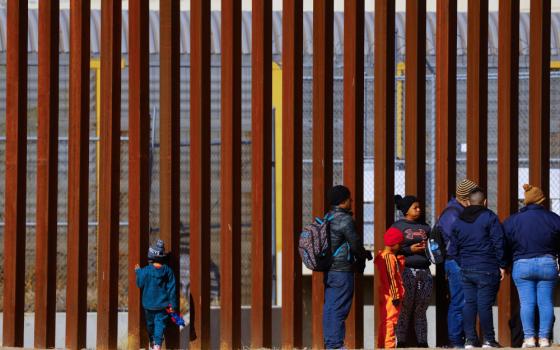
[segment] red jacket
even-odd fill
[[[379,274],[380,282],[381,282],[378,288],[381,295],[385,295],[393,300],[402,300],[404,296],[404,289],[402,279],[402,272],[404,271],[405,259],[402,255],[397,256],[390,252],[383,250],[378,252],[374,262]]]

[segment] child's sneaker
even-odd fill
[[[154,345],[153,348],[153,350],[161,350],[161,345]]]
[[[536,346],[536,340],[533,336],[532,338],[529,338],[525,339],[522,345],[522,348],[535,348]]]
[[[539,339],[539,347],[551,347],[551,344],[549,339],[547,338],[541,338],[543,339]]]

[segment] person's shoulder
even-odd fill
[[[337,211],[333,219],[333,221],[336,220],[342,225],[344,226],[348,225],[353,224],[354,220],[354,219],[350,213],[345,212],[341,211]]]
[[[494,211],[489,208],[487,208],[483,211],[485,212],[481,215],[485,215],[487,216],[489,220],[498,220],[499,222],[499,217]]]
[[[403,226],[406,226],[406,221],[403,219],[399,219],[392,223],[390,227],[396,228],[402,230]]]
[[[504,225],[508,225],[512,223],[519,218],[524,215],[524,212],[520,211],[519,211],[512,214],[504,220]]]

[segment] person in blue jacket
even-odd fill
[[[512,276],[520,298],[520,316],[523,327],[524,337],[523,348],[536,347],[537,343],[536,336],[538,335],[538,346],[550,348],[554,315],[553,302],[553,296],[559,274],[557,261],[560,244],[560,216],[545,208],[544,204],[546,199],[543,190],[525,183],[524,188],[525,206],[518,212],[509,217],[504,223],[506,238],[512,254],[513,262]],[[538,304],[539,315],[539,330],[537,335],[535,328],[535,308]]]
[[[175,276],[172,270],[165,262],[168,256],[165,251],[164,241],[158,239],[155,244],[150,247],[148,251],[148,257],[149,265],[143,268],[138,265],[135,266],[136,278],[136,283],[142,292],[142,305],[144,309],[148,334],[150,339],[150,344],[153,349],[157,350],[161,349],[165,330],[169,319],[166,309],[171,305],[173,310],[178,310],[178,300],[176,292],[176,287]]]
[[[465,304],[463,312],[465,338],[465,348],[469,349],[478,346],[478,337],[475,326],[477,313],[479,317],[483,332],[483,348],[490,348],[500,347],[495,338],[492,310],[507,263],[504,253],[504,232],[497,215],[487,208],[485,195],[481,189],[476,189],[469,194],[468,205],[453,226],[451,238],[452,243],[449,254],[456,256],[462,273],[463,290],[465,298]]]
[[[464,348],[464,343],[463,309],[465,301],[462,284],[462,274],[456,256],[452,255],[455,250],[449,246],[452,244],[450,238],[453,225],[468,204],[468,198],[471,192],[479,186],[476,183],[468,179],[464,179],[456,185],[456,197],[451,199],[441,214],[435,226],[441,233],[441,239],[445,249],[445,260],[444,264],[446,277],[448,282],[449,294],[449,303],[447,319],[448,337],[450,346],[456,348]]]

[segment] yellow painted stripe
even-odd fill
[[[282,69],[278,63],[273,62],[272,67],[272,104],[275,111],[275,178],[276,184],[275,189],[276,227],[276,248],[277,252],[282,252]]]

